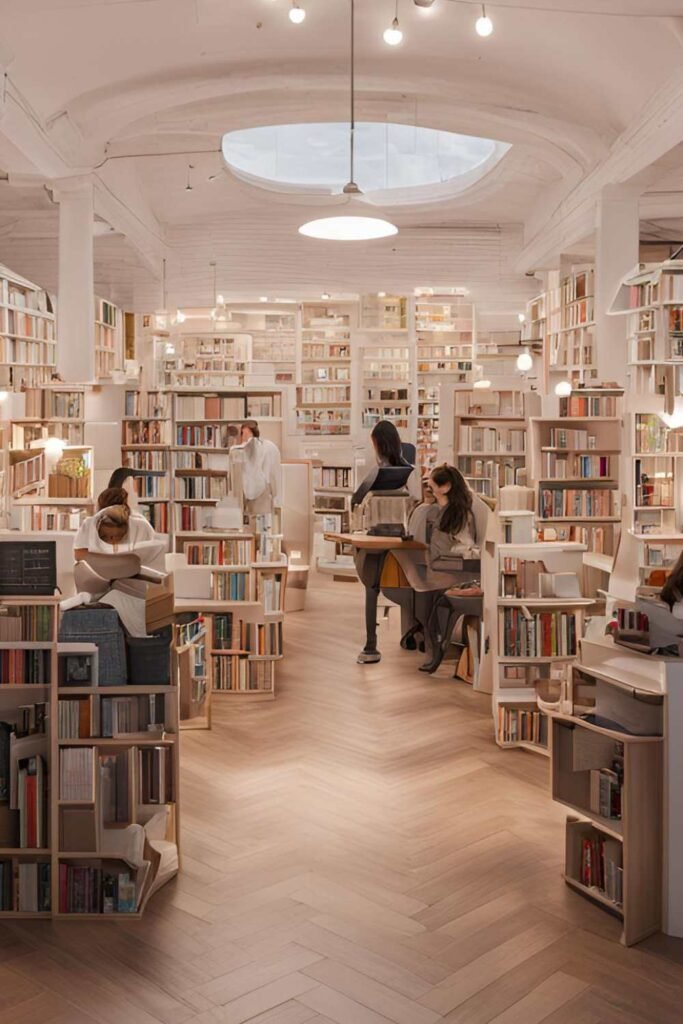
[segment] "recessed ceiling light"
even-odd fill
[[[308,237],[324,240],[347,241],[357,241],[377,239],[398,234],[398,227],[383,219],[370,217],[352,216],[336,216],[309,221],[299,228],[299,233]]]

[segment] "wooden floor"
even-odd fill
[[[142,922],[7,923],[0,926],[0,1024],[184,1024],[326,1024],[430,1024],[439,1020],[460,1024],[679,1024],[683,1019],[683,943],[658,937],[630,951],[617,944],[618,924],[566,888],[561,879],[563,813],[547,797],[547,762],[531,753],[499,751],[492,741],[487,701],[445,677],[427,678],[415,671],[422,656],[398,651],[396,632],[382,635],[383,662],[376,666],[355,666],[361,623],[360,590],[352,584],[330,584],[309,594],[309,611],[288,617],[286,660],[280,665],[277,702],[238,709],[218,704],[214,732],[183,735],[183,874],[153,900]]]

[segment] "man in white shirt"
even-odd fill
[[[257,420],[246,420],[242,425],[240,431],[240,444],[238,448],[243,450],[243,459],[242,482],[245,501],[245,510],[248,515],[267,514],[272,513],[274,508],[282,507],[282,480],[280,451],[271,440],[261,438]]]

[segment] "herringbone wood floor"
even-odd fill
[[[631,951],[618,946],[616,923],[565,888],[560,878],[564,814],[547,797],[547,762],[531,754],[498,751],[492,740],[487,701],[446,678],[426,678],[415,671],[421,656],[398,652],[396,633],[383,637],[384,661],[366,669],[353,664],[360,641],[361,599],[357,586],[330,583],[310,595],[310,611],[287,618],[287,655],[279,670],[278,702],[234,710],[218,703],[214,732],[183,735],[183,873],[154,899],[141,923],[8,923],[0,926],[0,1024],[185,1024],[330,1024],[538,1024],[679,1024],[683,1018],[683,944],[659,937]]]

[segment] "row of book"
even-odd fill
[[[367,403],[383,402],[390,404],[396,402],[401,402],[409,400],[408,390],[403,388],[387,388],[365,387],[363,401]]]
[[[135,913],[138,908],[137,884],[131,878],[129,871],[119,871],[98,866],[84,866],[67,863],[59,863],[59,913],[89,913],[98,914]]]
[[[123,445],[167,445],[169,436],[166,422],[159,420],[135,420],[133,421],[125,421],[123,425]]]
[[[303,404],[333,404],[351,401],[351,390],[349,385],[345,384],[334,384],[336,385],[318,386],[304,385],[299,388],[299,401]]]
[[[468,480],[488,480],[496,487],[518,484],[520,472],[524,472],[524,466],[514,462],[514,458],[523,459],[522,455],[517,456],[506,456],[505,458],[485,460],[469,456],[458,456],[458,468]]]
[[[362,413],[362,426],[369,429],[373,428],[376,424],[382,420],[387,420],[393,423],[399,429],[408,429],[409,425],[409,421],[407,412],[404,408],[383,407],[365,408]]]
[[[48,296],[46,292],[7,282],[8,291],[7,294],[7,300],[8,304],[37,312],[50,313]]]
[[[134,480],[135,491],[139,499],[152,498],[168,498],[168,480],[166,476],[162,476],[155,474],[148,474],[150,475],[138,476]]]
[[[262,601],[265,612],[279,612],[281,609],[281,603],[283,595],[283,574],[270,574],[262,573],[257,576],[257,600]]]
[[[219,425],[213,424],[208,424],[204,426],[184,424],[176,427],[176,444],[180,447],[196,447],[222,449],[227,449],[238,442],[238,436],[230,425],[226,424]]]
[[[323,434],[344,435],[350,433],[350,414],[348,409],[334,409],[316,410],[308,409],[304,410],[297,408],[297,425],[303,427],[305,434]]]
[[[282,646],[283,636],[283,625],[281,621],[262,624],[248,624],[248,649],[251,653],[263,656],[281,657],[283,650]]]
[[[45,441],[49,437],[53,437],[63,441],[68,445],[79,445],[83,443],[83,423],[51,422],[47,424],[41,421],[33,424],[12,422],[12,450],[25,450],[39,441]]]
[[[501,649],[504,656],[532,658],[537,657],[574,657],[577,652],[577,638],[576,617],[573,613],[561,611],[539,612],[528,616],[519,608],[503,608]]]
[[[613,554],[615,539],[614,529],[610,526],[580,525],[557,524],[553,529],[553,537],[546,536],[546,531],[541,530],[541,535],[538,539],[555,540],[563,542],[574,542],[585,544],[588,550],[598,553]]]
[[[168,468],[167,453],[163,451],[130,451],[124,453],[124,465],[134,470],[153,472],[166,472]]]
[[[34,862],[1,860],[0,865],[0,911],[7,912],[36,913],[50,912],[51,907],[50,893],[51,867],[50,862]]]
[[[27,388],[25,392],[25,418],[47,419],[56,418],[82,419],[84,415],[83,403],[85,395],[80,391],[76,391],[36,388]]]
[[[673,462],[656,467],[648,471],[644,468],[642,460],[636,458],[634,469],[634,489],[635,505],[642,507],[669,507],[674,505],[674,493]]]
[[[106,325],[111,327],[115,327],[117,323],[117,307],[110,303],[104,300],[100,300],[96,318]]]
[[[623,905],[623,853],[622,844],[617,840],[606,837],[595,831],[590,837],[584,837],[581,842],[580,882],[587,887],[596,889],[609,900],[618,906]]]
[[[51,654],[50,650],[23,649],[15,650],[2,649],[0,653],[0,686],[50,685],[51,680]]]
[[[499,704],[498,711],[498,738],[500,743],[509,743],[526,742],[545,747],[548,745],[548,717],[540,711],[532,708],[507,707]]]
[[[606,518],[619,515],[614,491],[606,489],[544,488],[540,490],[540,506],[539,513],[541,519],[566,518],[586,518],[601,517]]]
[[[509,427],[487,427],[466,425],[462,424],[459,431],[459,449],[468,452],[525,454],[526,446],[526,430]]]
[[[377,347],[374,346],[364,350],[364,372],[367,367],[382,363],[393,365],[397,362],[408,361],[410,352],[409,348],[402,346],[393,346],[389,347],[385,346]]]
[[[496,416],[516,418],[524,417],[524,394],[520,391],[490,391],[484,395],[480,392],[468,391],[455,391],[455,416]]]
[[[593,813],[607,819],[620,820],[622,815],[623,758],[624,757],[615,757],[610,768],[590,769],[590,808]]]
[[[48,497],[79,499],[91,497],[92,483],[90,469],[82,457],[69,457],[69,459],[61,459],[56,468],[55,472],[49,474],[48,481]]]
[[[175,412],[176,420],[199,421],[215,421],[226,420],[239,421],[247,418],[247,405],[246,396],[222,397],[217,395],[211,396],[177,395],[176,399]]]
[[[157,533],[168,533],[170,517],[168,505],[164,503],[156,503],[149,505],[142,505],[139,511],[150,524]]]
[[[60,699],[58,703],[58,734],[60,739],[89,738],[119,738],[135,736],[152,738],[159,733],[163,733],[165,726],[165,700],[162,694],[103,697],[93,695]]]
[[[635,433],[636,453],[645,454],[667,454],[670,431],[658,414],[636,414],[635,421]]]
[[[350,367],[344,365],[332,364],[327,364],[322,366],[304,367],[302,378],[303,385],[310,385],[327,383],[336,384],[344,384],[350,382]]]
[[[593,297],[589,296],[580,300],[575,300],[571,304],[563,306],[561,310],[561,328],[565,330],[587,325],[593,322],[594,318],[593,311]]]
[[[41,341],[54,341],[55,335],[55,326],[53,320],[31,313],[26,313],[9,309],[6,312],[6,329],[2,332],[16,338],[33,339]]]
[[[236,572],[227,571],[212,574],[212,595],[215,600],[232,601],[243,601],[248,599],[249,587],[249,575],[245,572]]]
[[[553,453],[543,453],[543,473],[545,479],[556,479],[560,480],[570,478],[593,479],[610,479],[612,470],[612,461],[610,457],[602,455],[575,454],[570,457]]]
[[[174,482],[175,498],[182,500],[220,500],[228,496],[229,486],[227,474],[223,476],[176,476]]]
[[[353,469],[350,467],[330,467],[324,466],[314,469],[314,486],[321,488],[340,488],[349,489],[353,488]]]
[[[250,691],[271,691],[273,687],[273,661],[253,661],[246,655],[214,655],[213,660],[213,685],[216,690],[241,692]]]
[[[597,438],[586,430],[578,429],[556,428],[549,429],[549,447],[553,448],[571,450],[590,450],[597,448]]]
[[[73,509],[40,505],[34,505],[16,510],[19,514],[21,524],[20,529],[45,532],[76,532],[87,514],[85,509],[81,507]]]
[[[19,846],[24,849],[33,849],[46,848],[48,831],[47,824],[47,766],[42,756],[34,755],[29,757],[18,759],[17,790],[17,805],[19,813]]]
[[[29,642],[49,642],[53,639],[55,607],[51,605],[30,605],[26,606],[6,605],[0,618],[0,642],[18,641]]]
[[[418,418],[430,419],[433,418],[438,418],[440,414],[440,403],[437,401],[423,401],[418,404]]]
[[[302,346],[302,358],[305,360],[328,360],[346,359],[350,360],[351,356],[350,346],[347,344],[341,344],[336,342],[318,343],[304,342]]]
[[[130,821],[129,792],[130,760],[132,753],[137,752],[137,799],[140,804],[161,804],[173,800],[172,755],[169,747],[163,746],[145,746],[127,748],[119,752],[98,754],[96,747],[64,747],[60,750],[59,799],[68,803],[95,803],[95,769],[97,765],[100,777],[100,799],[103,822],[109,823]]]
[[[565,398],[560,398],[559,409],[561,417],[613,417],[617,415],[617,408],[618,395],[599,395],[595,394],[583,395],[575,393]]]
[[[183,544],[183,551],[186,556],[189,565],[234,565],[249,566],[253,559],[253,544],[251,538],[243,539],[232,538],[213,541],[187,542]]]
[[[159,419],[168,418],[170,414],[170,397],[168,393],[160,391],[154,391],[148,392],[136,390],[130,390],[125,393],[124,415],[128,417],[136,417],[146,419]]]

